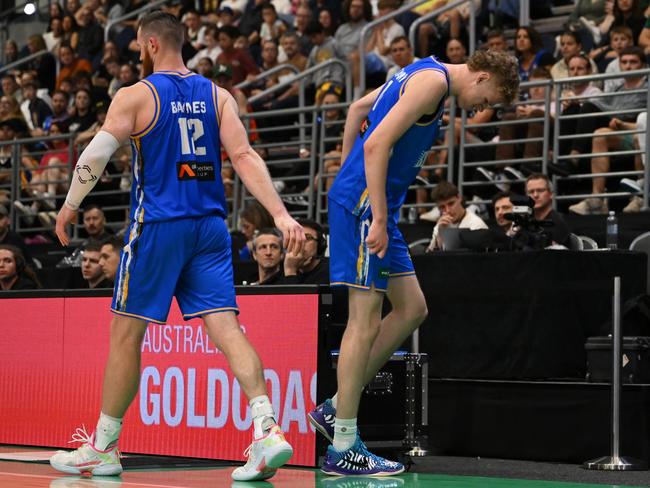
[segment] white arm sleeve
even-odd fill
[[[92,189],[103,172],[110,158],[120,145],[116,138],[108,132],[100,130],[94,137],[80,156],[75,167],[69,190],[64,204],[73,210],[77,210],[85,197]]]

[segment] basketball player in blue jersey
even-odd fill
[[[465,65],[446,65],[429,56],[402,69],[381,87],[352,104],[345,124],[342,157],[344,163],[328,195],[330,235],[330,281],[333,286],[341,285],[349,288],[349,318],[341,345],[337,372],[339,392],[309,414],[311,423],[334,444],[328,448],[322,471],[332,475],[392,475],[404,471],[402,464],[386,460],[369,452],[357,433],[357,413],[362,387],[371,380],[397,348],[417,328],[427,315],[427,306],[414,272],[407,245],[397,227],[398,216],[409,186],[420,170],[438,134],[446,97],[453,94],[462,108],[480,110],[496,103],[509,103],[515,98],[518,88],[517,60],[507,54],[481,51],[474,54]],[[381,319],[382,304],[385,294],[391,304],[391,313]]]
[[[109,356],[105,372],[101,413],[95,432],[90,436],[81,428],[73,438],[84,443],[77,451],[56,453],[49,462],[55,469],[70,474],[116,475],[122,472],[117,445],[124,414],[139,389],[141,344],[148,322],[165,323],[172,298],[176,297],[185,319],[201,316],[210,338],[225,356],[250,403],[254,434],[246,465],[233,470],[234,480],[259,480],[271,477],[292,456],[292,449],[278,426],[267,394],[261,361],[239,326],[232,274],[230,237],[224,220],[227,208],[221,176],[220,143],[224,145],[235,169],[249,190],[273,216],[277,227],[282,230],[287,250],[300,251],[305,238],[302,228],[290,217],[274,189],[265,164],[249,144],[246,132],[238,117],[236,102],[226,91],[185,68],[181,55],[185,29],[174,16],[155,11],[142,18],[137,35],[145,79],[132,86],[118,91],[111,105],[104,125],[79,158],[66,200],[57,217],[56,232],[63,246],[69,243],[65,225],[76,221],[77,209],[102,173],[113,152],[130,137],[134,155],[131,221],[122,252],[113,297]]]

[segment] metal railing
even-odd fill
[[[0,68],[0,75],[10,71],[18,67],[30,62],[35,59],[50,52],[48,50],[44,49],[17,60],[11,63]],[[57,73],[58,69],[59,62],[57,58],[56,62],[57,66]]]
[[[391,19],[420,5],[425,3],[428,0],[418,0],[414,2],[407,4],[392,12],[382,17],[380,17],[364,25],[360,33],[359,50],[360,57],[359,62],[360,74],[359,85],[360,93],[365,93],[365,70],[366,38],[371,29],[373,29],[387,20]]]
[[[426,22],[449,10],[451,10],[469,2],[470,11],[469,24],[469,55],[473,54],[476,46],[476,28],[475,19],[476,15],[474,2],[471,0],[458,0],[438,8],[415,20],[411,25],[409,29],[409,39],[414,49],[416,45],[416,35],[418,27],[425,22]]]
[[[274,74],[285,70],[289,70],[296,74],[300,73],[300,71],[295,65],[288,63],[283,63],[260,73],[251,80],[245,80],[234,86],[239,89],[245,89],[257,82],[261,80],[265,79]]]
[[[108,21],[104,29],[104,40],[106,43],[109,39],[109,33],[111,28],[115,25],[126,20],[136,17],[143,13],[147,12],[161,6],[167,2],[167,0],[157,0],[150,2],[141,7],[122,16],[112,20]]]

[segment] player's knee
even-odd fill
[[[121,350],[139,350],[144,336],[145,327],[143,321],[117,315],[115,315],[112,321],[111,328],[111,349],[117,348]]]

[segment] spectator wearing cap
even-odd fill
[[[313,46],[308,58],[307,69],[331,59],[337,59],[345,61],[346,57],[340,49],[335,39],[325,34],[324,26],[317,20],[313,20],[307,27],[305,31],[305,35],[309,36]],[[331,64],[326,68],[319,70],[312,76],[312,80],[317,90],[326,82],[344,83],[344,72],[343,67],[337,64]]]
[[[78,72],[83,71],[90,73],[92,72],[92,67],[89,61],[85,59],[78,58],[70,45],[64,44],[59,49],[59,60],[61,66],[56,80],[56,89],[60,88],[62,80],[69,77],[74,77]]]
[[[21,106],[21,111],[33,136],[37,136],[39,134],[32,132],[36,129],[43,129],[44,124],[46,119],[52,115],[52,111],[49,105],[43,100],[37,96],[37,85],[34,81],[30,81],[23,83],[22,92],[24,100]]]
[[[218,57],[222,50],[218,42],[218,34],[219,30],[214,26],[210,26],[206,28],[204,38],[205,47],[202,49],[193,57],[187,62],[187,67],[193,70],[197,70],[198,66],[200,60],[207,57],[212,61],[213,65],[216,63]]]
[[[28,262],[31,262],[31,257],[24,241],[15,231],[11,230],[11,223],[8,210],[5,205],[0,204],[0,245],[11,245],[20,249]]]
[[[232,70],[232,81],[234,86],[243,81],[249,76],[253,76],[259,73],[259,69],[250,55],[245,51],[234,47],[235,41],[240,34],[238,28],[231,26],[225,26],[219,30],[218,39],[222,51],[217,58],[217,63],[230,66]]]
[[[233,12],[232,8],[228,7],[222,7],[217,11],[218,20],[217,21],[217,26],[220,28],[229,25],[233,25],[235,20],[234,12]]]

